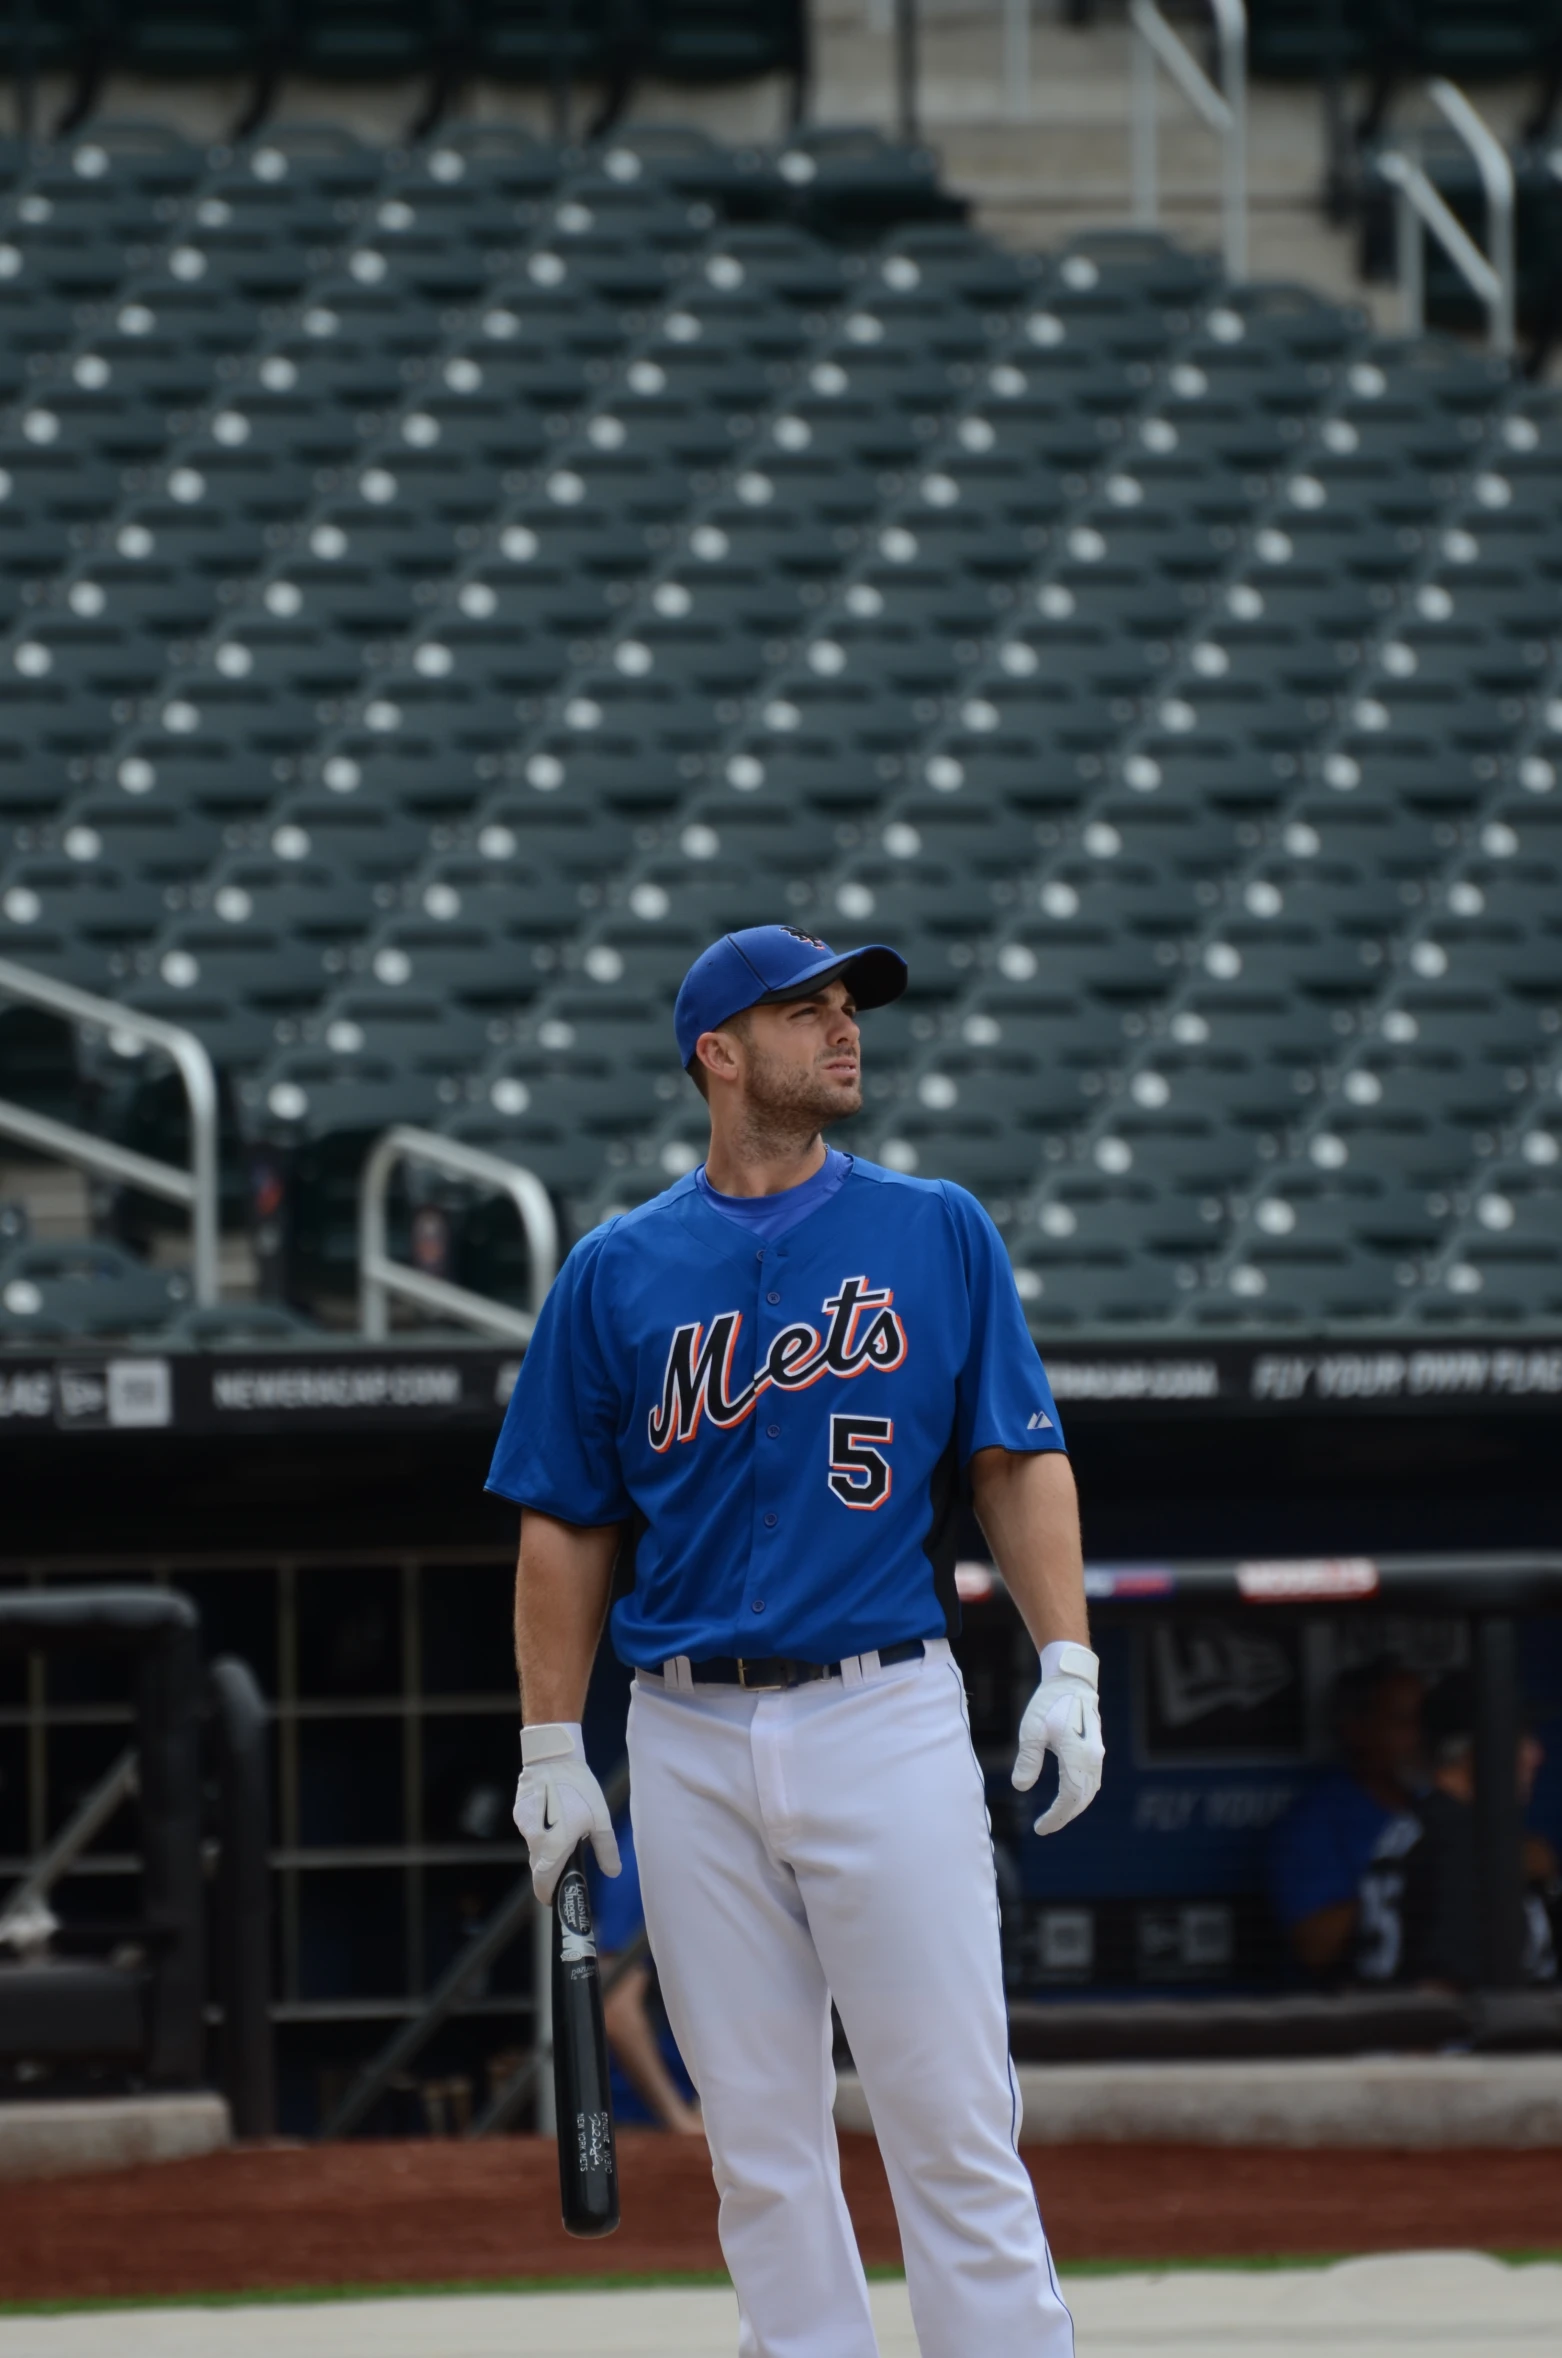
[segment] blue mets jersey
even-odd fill
[[[839,1189],[776,1241],[763,1245],[704,1197],[693,1177],[588,1235],[573,1249],[546,1302],[521,1370],[490,1471],[489,1489],[571,1524],[627,1526],[610,1629],[624,1661],[650,1667],[670,1657],[777,1656],[819,1662],[957,1628],[953,1567],[963,1468],[984,1447],[1036,1453],[1065,1446],[1043,1366],[1026,1328],[1004,1246],[984,1209],[958,1185],[905,1177],[858,1160]]]

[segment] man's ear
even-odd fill
[[[696,1043],[695,1055],[707,1075],[717,1080],[730,1082],[738,1076],[738,1062],[730,1036],[720,1029],[702,1033]]]

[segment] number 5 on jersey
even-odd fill
[[[892,1469],[882,1449],[873,1445],[893,1442],[893,1420],[843,1413],[830,1418],[830,1471],[827,1478],[830,1489],[848,1507],[861,1510],[875,1510],[891,1495]]]

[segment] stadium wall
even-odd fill
[[[1079,1356],[1061,1349],[1050,1361],[1084,1495],[1088,1543],[1096,1557],[1562,1546],[1555,1381],[1562,1382],[1562,1355],[1461,1338],[1456,1349],[1296,1346]],[[482,1482],[515,1362],[498,1352],[424,1347],[371,1355],[248,1358],[8,1362],[0,1381],[5,1556],[57,1558],[117,1549],[178,1553],[260,1547],[505,1543],[514,1531],[513,1511],[483,1494]],[[139,1375],[159,1422],[123,1420],[130,1370]]]

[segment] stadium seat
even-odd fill
[[[165,1348],[221,1349],[292,1348],[320,1332],[312,1321],[279,1303],[229,1302],[217,1305],[184,1309],[165,1323],[152,1337]]]
[[[0,1000],[0,1094],[16,1099],[54,1119],[77,1124],[90,1109],[83,1085],[82,1067],[76,1044],[66,1026],[41,1010],[8,1000]],[[0,1242],[17,1241],[9,1233],[0,1233]]]
[[[14,1343],[36,1338],[55,1340],[70,1336],[106,1336],[156,1328],[189,1300],[190,1280],[180,1272],[154,1272],[108,1241],[92,1240],[79,1243],[21,1243],[0,1255],[0,1340]]]
[[[1021,1244],[1015,1248],[1016,1277],[1029,1319],[1045,1350],[1049,1334],[1079,1327],[1159,1326],[1174,1317],[1187,1299],[1187,1286],[1178,1280],[1186,1265],[1142,1255],[1087,1259]]]
[[[648,34],[645,63],[659,78],[686,83],[739,81],[779,73],[793,79],[793,114],[801,111],[808,60],[808,25],[800,0],[765,0],[755,7],[744,0],[647,0]]]

